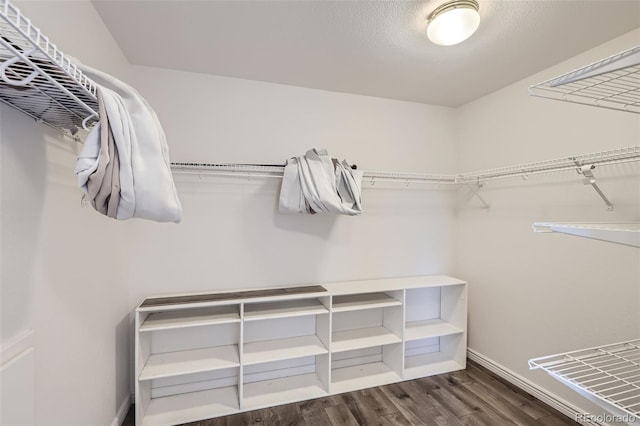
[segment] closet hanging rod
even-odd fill
[[[444,175],[420,173],[373,171],[365,171],[363,178],[374,182],[378,181],[414,183],[441,184],[465,184],[482,182],[499,178],[518,177],[526,177],[531,175],[569,170],[577,170],[577,163],[585,165],[608,165],[640,161],[640,146],[633,146],[551,160],[483,170],[455,175]],[[185,162],[175,162],[170,164],[174,173],[191,174],[209,174],[223,176],[252,177],[263,177],[282,178],[284,167],[280,165],[238,164],[220,164]]]
[[[234,164],[187,163],[183,162],[173,162],[171,165],[173,171],[177,173],[188,174],[210,174],[224,176],[253,177],[263,177],[282,178],[284,166],[278,165]],[[363,171],[363,178],[373,182],[392,182],[415,183],[438,184],[456,184],[455,175],[445,175],[399,172]]]

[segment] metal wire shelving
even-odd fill
[[[634,340],[625,342],[591,348],[531,359],[529,365],[531,369],[542,369],[555,378],[598,402],[603,403],[617,414],[626,414],[629,419],[628,423],[640,420],[640,340]]]
[[[640,113],[640,45],[558,77],[534,85],[529,88],[529,93],[534,96],[574,103],[595,106],[603,108],[612,109],[635,113]]]
[[[472,183],[480,181],[482,182],[500,178],[515,177],[524,177],[532,175],[569,170],[575,170],[579,167],[586,164],[593,165],[608,165],[636,161],[640,161],[640,146],[632,146],[597,152],[572,156],[549,160],[477,171],[465,173],[458,175],[456,181],[459,183]]]
[[[176,162],[172,162],[171,166],[174,173],[242,177],[282,178],[284,170],[284,165],[233,164],[192,163]],[[456,183],[456,175],[441,174],[443,175],[434,174],[403,172],[375,171],[365,171],[363,174],[363,179],[373,182],[390,182],[455,185]]]
[[[0,100],[18,109],[39,121],[74,134],[82,127],[88,129],[97,119],[96,84],[89,79],[36,27],[20,11],[7,0],[0,0]]]
[[[632,146],[550,160],[503,167],[458,174],[437,174],[377,171],[365,171],[362,178],[377,181],[456,185],[482,182],[502,178],[519,177],[570,170],[575,170],[584,165],[602,166],[636,161],[640,161],[640,146]],[[174,162],[171,168],[177,173],[200,174],[209,174],[223,176],[254,177],[281,178],[285,167],[281,165],[233,164],[226,164]]]
[[[51,126],[75,133],[80,126],[88,129],[97,119],[96,84],[85,76],[37,27],[7,0],[0,0],[0,100]],[[399,182],[407,184],[468,185],[500,178],[523,176],[573,169],[585,164],[593,166],[640,160],[640,146],[636,146],[552,160],[458,174],[442,174],[407,172],[365,171],[363,177],[371,183],[380,182]],[[190,163],[171,163],[175,173],[278,178],[283,175],[283,165],[230,164]],[[589,73],[600,72],[607,67],[634,62],[640,53],[640,46],[591,66],[548,82],[553,87],[577,83],[576,79]],[[640,85],[640,78],[632,72],[619,79]],[[636,93],[638,88],[627,90],[628,93]],[[601,78],[602,73],[588,78]]]
[[[628,423],[640,421],[640,340],[630,341],[531,359],[529,365],[531,369],[541,369],[579,393],[593,400]],[[530,95],[556,100],[640,114],[640,45],[566,74],[529,87]],[[582,237],[591,238],[634,247],[640,247],[640,223],[589,223],[537,222],[532,225],[535,232],[555,232]],[[534,164],[529,173],[543,172],[549,169],[560,170],[575,168],[584,176],[583,183],[592,185],[611,210],[613,206],[595,183],[595,178],[591,170],[597,165],[621,163],[638,160],[640,146]],[[480,179],[504,176],[518,167],[498,169],[472,176]]]

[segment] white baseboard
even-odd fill
[[[561,398],[521,376],[479,353],[469,348],[466,354],[468,358],[505,380],[535,397],[573,420],[580,418],[578,415],[584,414],[584,410],[581,410]],[[586,426],[610,426],[609,424],[586,420],[577,422]]]
[[[129,410],[132,405],[134,400],[132,395],[128,395],[123,401],[118,410],[116,416],[110,426],[121,426],[124,421]]]

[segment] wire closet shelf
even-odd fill
[[[97,119],[96,84],[88,78],[36,27],[20,11],[7,0],[0,0],[0,100],[27,114],[37,120],[56,128],[62,129],[74,134],[82,127],[88,129]]]
[[[482,182],[495,179],[513,177],[525,177],[531,175],[569,170],[576,170],[579,165],[609,165],[635,161],[640,161],[640,145],[556,159],[465,173],[456,175],[374,171],[365,171],[363,177],[373,182],[378,181],[413,183],[451,184],[466,184]],[[227,176],[282,178],[284,166],[278,165],[226,164],[175,162],[170,164],[174,173],[195,174],[207,174]]]
[[[87,129],[98,120],[96,92],[96,84],[88,78],[27,18],[7,0],[0,0],[0,100],[18,109],[39,121],[75,134],[80,127]],[[573,169],[580,163],[596,165],[612,164],[640,160],[640,147],[636,146],[559,159],[459,174],[439,174],[408,172],[365,171],[364,176],[370,183],[381,182],[421,183],[450,185],[476,183],[493,179],[528,175]],[[617,69],[588,78],[600,78],[614,72],[618,80],[634,86],[625,89],[626,96],[640,97],[640,74],[638,65],[626,66],[625,71],[618,69],[621,65],[640,61],[640,46],[551,81],[548,85],[569,87],[575,80],[612,67]],[[282,177],[284,166],[274,165],[189,163],[171,163],[172,169],[178,173],[189,173],[255,177]],[[627,110],[634,107],[640,108],[637,102],[626,103]],[[598,85],[606,88],[610,85],[602,83]],[[617,88],[620,82],[610,84]]]
[[[583,165],[610,165],[636,161],[640,161],[640,146],[633,146],[573,156],[518,165],[483,170],[461,174],[456,179],[458,183],[469,183],[482,182],[495,179],[511,177],[526,177],[532,175],[569,170],[574,170]]]
[[[558,380],[575,389],[611,406],[621,413],[629,415],[631,421],[640,420],[640,340],[625,342],[547,356],[530,360],[529,365],[531,369],[542,369]]]
[[[640,45],[563,75],[529,87],[529,93],[534,96],[580,104],[635,113],[640,113]]]
[[[282,178],[284,171],[284,165],[233,164],[192,163],[178,162],[174,162],[170,164],[174,173],[187,174],[198,174],[223,176],[246,177]],[[364,171],[363,178],[373,182],[392,182],[415,183],[452,184],[456,184],[456,175],[448,175],[402,172],[370,171]]]

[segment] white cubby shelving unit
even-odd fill
[[[528,361],[530,369],[542,369],[559,381],[613,413],[627,419],[629,423],[640,421],[640,339],[535,358]],[[630,49],[558,77],[529,87],[530,95],[568,102],[640,114],[640,45]],[[532,225],[534,232],[545,233],[557,232],[568,235],[588,238],[640,248],[640,222],[624,223],[536,222]],[[629,159],[634,159],[639,147],[629,148]],[[590,164],[592,159],[577,159],[579,164]],[[622,163],[627,160],[621,157]]]
[[[466,365],[467,286],[465,282],[448,276],[436,275],[328,283],[321,285],[145,298],[136,311],[136,425],[171,425],[215,417],[463,369]]]

